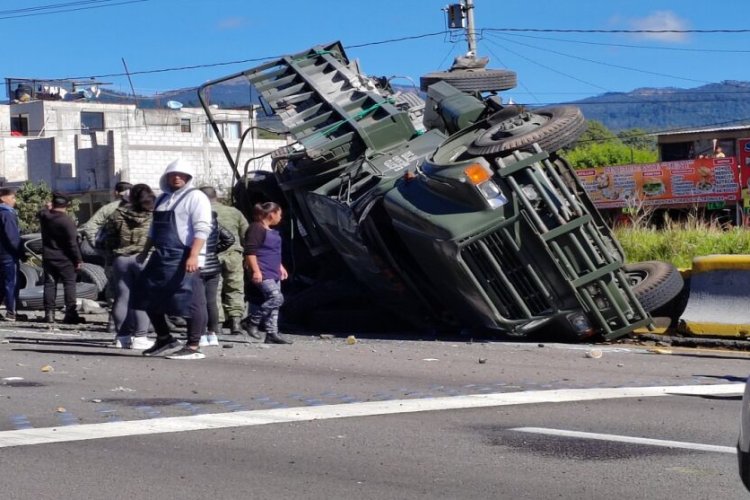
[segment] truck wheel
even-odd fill
[[[468,149],[469,153],[480,156],[489,155],[525,148],[536,142],[544,150],[551,153],[574,142],[586,130],[586,122],[579,108],[572,106],[561,106],[539,109],[522,113],[496,123],[475,139]]]
[[[683,279],[675,267],[668,263],[657,261],[647,261],[625,265],[623,268],[633,292],[645,310],[650,313],[666,305],[681,293],[683,286]]]
[[[475,70],[460,70],[428,73],[420,78],[420,86],[421,90],[426,92],[429,86],[440,81],[444,81],[459,90],[466,92],[479,92],[502,91],[514,88],[517,84],[517,76],[515,72],[509,70],[485,69],[479,69]]]
[[[107,286],[108,279],[104,268],[98,265],[84,262],[78,274],[78,281],[84,283],[90,283],[95,285],[99,293],[105,290]]]
[[[26,310],[44,310],[43,295],[44,286],[34,286],[20,290],[16,308]],[[98,293],[95,285],[88,283],[76,283],[76,298],[96,300]],[[63,286],[58,286],[56,296],[56,307],[61,308],[65,306]]]
[[[36,286],[39,284],[41,276],[41,270],[38,268],[29,264],[23,263],[19,264],[18,285],[19,290]]]

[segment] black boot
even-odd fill
[[[291,344],[294,342],[278,333],[273,333],[267,332],[264,343],[285,344]]]
[[[55,313],[53,309],[47,309],[49,310],[45,310],[44,322],[47,323],[55,323]]]
[[[242,327],[241,318],[239,317],[230,317],[229,320],[229,326],[231,335],[242,335],[244,332]]]
[[[242,330],[243,328],[242,333],[259,341],[262,338],[258,326],[253,324],[248,318],[240,322]]]
[[[75,307],[67,307],[66,310],[65,315],[63,319],[63,324],[81,324],[87,321],[79,315]]]

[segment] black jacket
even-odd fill
[[[201,277],[211,277],[221,273],[221,263],[219,262],[218,255],[232,246],[235,242],[235,237],[229,230],[218,224],[216,212],[212,212],[212,230],[206,242],[206,258],[204,267],[200,271]]]
[[[70,262],[74,265],[82,262],[80,250],[77,237],[77,229],[72,219],[65,213],[44,208],[38,214],[40,222],[43,246],[42,255],[44,261],[52,263],[61,263]]]

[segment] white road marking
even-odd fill
[[[34,428],[0,432],[0,448],[166,433],[254,426],[282,423],[422,412],[494,407],[512,405],[555,403],[640,397],[653,397],[675,395],[714,395],[741,394],[744,390],[744,383],[729,384],[650,387],[570,389],[468,395],[447,397],[366,402],[320,406],[257,410],[128,421],[45,428]]]
[[[736,448],[732,447],[685,442],[615,435],[574,431],[556,429],[529,427],[508,429],[511,431],[556,436],[606,441],[646,445],[695,450],[722,453],[736,454]]]

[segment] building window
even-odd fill
[[[186,133],[190,133],[191,131],[191,122],[189,118],[181,118],[180,121],[180,126],[181,132]]]
[[[28,136],[28,114],[21,115],[11,116],[11,136]]]
[[[236,121],[227,121],[223,122],[217,122],[217,126],[218,126],[222,136],[225,140],[238,139],[240,138],[241,123]],[[209,137],[213,139],[215,137],[213,129],[210,123],[207,123],[207,133]]]
[[[101,112],[93,112],[81,111],[81,131],[83,132],[104,131],[104,114]]]

